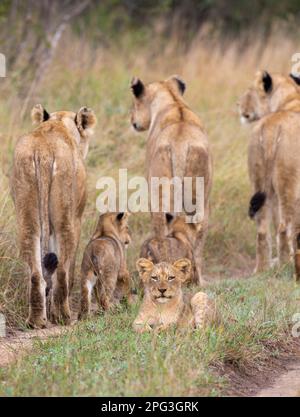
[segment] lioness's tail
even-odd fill
[[[53,168],[53,161],[49,158],[44,158],[37,154],[35,154],[34,159],[38,189],[39,209],[41,240],[41,248],[42,266],[46,276],[43,277],[48,281],[47,278],[53,274],[58,265],[58,259],[56,253],[49,252],[50,231],[49,200]],[[47,281],[47,288],[49,287],[49,283]]]
[[[281,129],[280,131],[280,127],[277,132],[269,132],[269,138],[262,130],[261,139],[261,157],[263,162],[264,170],[264,175],[262,176],[261,183],[257,192],[250,198],[248,213],[250,218],[253,219],[258,211],[263,207],[266,202],[267,198],[271,193],[272,183],[272,178],[276,156],[280,139]],[[269,141],[272,141],[272,145],[270,145]]]
[[[43,264],[47,271],[51,274],[53,274],[56,269],[58,265],[58,259],[56,254],[52,252],[50,252],[46,254],[43,259]]]
[[[266,192],[262,192],[258,191],[252,196],[250,200],[248,213],[250,218],[253,219],[255,215],[261,208],[265,203],[267,195],[266,196]]]

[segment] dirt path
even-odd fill
[[[72,327],[53,326],[46,329],[36,330],[32,330],[27,332],[21,331],[14,331],[13,335],[4,338],[0,338],[0,367],[5,366],[15,361],[20,358],[25,354],[29,352],[32,348],[35,340],[39,340],[43,341],[52,337],[56,337],[61,335],[65,332],[69,332]]]
[[[300,397],[300,358],[299,361],[289,365],[287,371],[283,374],[275,379],[271,387],[261,389],[257,394],[256,397]]]

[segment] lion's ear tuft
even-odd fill
[[[180,271],[183,275],[183,281],[185,281],[190,277],[192,265],[190,260],[186,258],[183,258],[178,260],[173,263],[173,267],[174,267]]]
[[[273,81],[271,75],[266,71],[258,70],[255,75],[254,84],[254,85],[260,93],[260,94],[265,95],[271,93],[271,92],[273,88]]]
[[[32,108],[31,115],[32,122],[35,126],[36,125],[48,120],[50,117],[49,113],[47,112],[41,104],[37,104]]]
[[[131,82],[131,88],[133,93],[136,98],[140,98],[144,92],[145,87],[144,86],[143,82],[138,78],[134,76]]]
[[[153,268],[153,263],[149,260],[145,258],[141,258],[136,262],[136,266],[140,276],[142,280],[145,280],[145,273],[150,272]]]
[[[89,136],[93,134],[93,131],[97,123],[97,119],[93,110],[89,108],[85,107],[81,107],[76,115],[75,120],[77,127],[82,136]]]
[[[271,75],[266,71],[263,72],[262,81],[264,90],[266,93],[270,93],[271,92],[273,87],[273,83]]]
[[[121,212],[117,214],[117,220],[120,221],[124,218],[125,213],[123,212]]]
[[[128,219],[130,215],[130,213],[128,212],[120,212],[118,213],[117,213],[116,217],[117,221],[121,222],[126,221],[128,221]]]
[[[166,213],[165,215],[167,224],[170,224],[174,219],[174,215],[170,213]]]
[[[180,95],[183,95],[186,89],[186,85],[185,83],[180,76],[176,75],[173,75],[167,79],[167,82],[173,86],[176,90],[176,91],[180,93]]]

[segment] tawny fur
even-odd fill
[[[69,303],[69,294],[74,280],[75,257],[80,235],[81,219],[86,200],[86,173],[84,163],[84,157],[87,153],[89,137],[96,122],[95,114],[90,110],[82,107],[77,114],[66,111],[55,112],[49,115],[41,105],[36,105],[32,112],[33,123],[39,123],[35,130],[19,139],[15,148],[11,181],[11,188],[16,210],[20,251],[21,256],[28,266],[29,284],[29,316],[27,322],[30,326],[39,328],[45,326],[47,321],[46,304],[46,287],[51,288],[51,320],[56,323],[60,322],[69,323],[71,318]],[[49,252],[54,252],[58,259],[58,267],[52,276],[45,268],[42,261]]]
[[[185,216],[181,215],[176,217],[168,222],[168,234],[164,237],[153,237],[146,240],[141,247],[140,257],[148,259],[155,263],[167,262],[171,263],[181,258],[186,258],[190,260],[192,264],[190,279],[189,281],[197,284],[197,275],[195,269],[194,251],[193,249],[199,232],[196,225],[192,223],[190,224],[186,222]]]
[[[187,259],[179,259],[172,264],[164,262],[158,264],[154,264],[149,260],[141,258],[137,262],[137,266],[140,276],[144,283],[145,292],[140,310],[132,326],[136,332],[155,331],[163,330],[174,324],[180,328],[199,328],[203,329],[206,325],[217,320],[215,302],[209,298],[207,294],[203,292],[198,292],[192,296],[184,296],[182,290],[181,286],[188,278],[191,271],[191,262]]]
[[[184,84],[176,75],[166,80],[145,85],[139,79],[133,79],[132,88],[134,95],[134,105],[132,113],[132,123],[137,131],[149,130],[146,148],[146,174],[149,185],[152,177],[165,177],[171,179],[175,177],[182,179],[186,177],[204,177],[204,216],[198,228],[202,230],[196,240],[194,248],[198,283],[201,284],[202,252],[208,224],[209,206],[209,197],[212,181],[212,164],[210,148],[207,136],[202,123],[199,118],[188,106],[182,98]],[[167,227],[164,212],[152,212],[152,228],[155,237],[164,237],[167,232]],[[196,193],[195,182],[193,182],[193,202],[196,202]],[[173,203],[171,194],[171,212]],[[160,197],[160,210],[162,210]]]
[[[124,297],[129,297],[131,288],[131,280],[127,269],[125,253],[125,248],[131,240],[128,227],[128,213],[107,213],[100,215],[96,230],[92,238],[88,244],[84,252],[81,268],[81,305],[79,317],[84,318],[90,315],[92,293],[94,292],[98,305],[103,310],[107,310],[110,308]]]
[[[281,265],[289,261],[294,253],[297,279],[300,279],[299,263],[300,253],[300,212],[299,208],[300,194],[300,90],[293,78],[277,74],[271,74],[272,88],[268,93],[264,91],[263,80],[263,73],[259,72],[252,87],[247,94],[255,94],[255,100],[251,102],[251,109],[249,110],[245,101],[241,103],[240,114],[254,112],[258,115],[252,129],[248,152],[248,164],[250,178],[254,193],[262,193],[266,194],[266,200],[262,207],[256,212],[255,218],[257,225],[256,254],[256,273],[271,267],[271,240],[270,225],[272,217],[276,229],[278,258]],[[252,106],[258,99],[258,107]]]

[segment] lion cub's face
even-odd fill
[[[153,264],[149,259],[142,258],[137,261],[137,268],[141,278],[144,283],[145,291],[149,294],[151,299],[156,303],[167,303],[172,300],[179,297],[181,294],[181,284],[190,277],[191,269],[191,262],[185,258],[178,260],[172,264],[164,262],[157,264]]]

